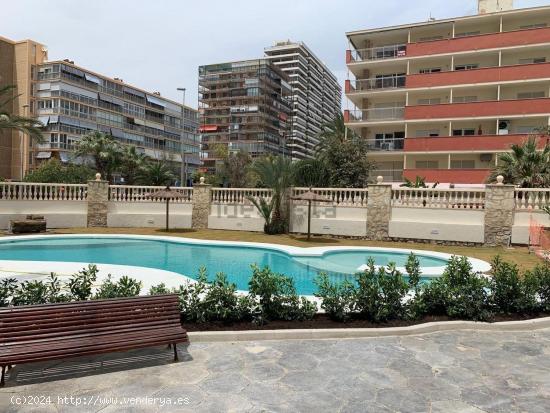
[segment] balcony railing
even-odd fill
[[[396,120],[400,120],[404,119],[405,107],[390,107],[388,108],[376,108],[364,110],[354,110],[345,112],[345,122],[360,122],[373,121]]]
[[[407,44],[396,44],[394,45],[383,46],[377,47],[364,49],[350,50],[348,56],[348,63],[352,62],[367,61],[389,59],[396,58],[405,57],[407,53]]]
[[[365,79],[350,80],[351,89],[348,92],[350,93],[364,91],[404,88],[406,84],[406,76],[404,75],[402,76],[396,76],[380,77]]]
[[[394,139],[366,139],[368,149],[374,151],[402,151],[404,148],[405,138],[396,138]]]

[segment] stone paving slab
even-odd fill
[[[463,331],[435,333],[417,336],[322,340],[299,340],[223,343],[195,343],[180,349],[181,363],[171,363],[171,350],[158,348],[54,362],[18,366],[11,371],[5,388],[0,388],[0,412],[223,412],[421,412],[444,413],[516,412],[535,413],[550,412],[550,328],[533,332],[485,332]]]

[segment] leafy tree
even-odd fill
[[[324,187],[329,181],[329,174],[324,162],[319,159],[311,158],[313,159],[305,159],[297,161],[294,165],[294,185],[306,187]]]
[[[105,180],[112,181],[112,175],[121,164],[122,160],[122,151],[119,143],[110,135],[105,134],[101,132],[95,131],[84,136],[78,143],[75,153],[75,157],[89,157],[93,158],[95,167]]]
[[[256,159],[252,168],[258,179],[260,185],[272,189],[272,197],[273,209],[271,221],[271,225],[272,233],[283,233],[287,231],[288,225],[288,211],[283,206],[284,199],[292,183],[293,171],[293,166],[290,159],[280,156],[269,156]]]
[[[93,179],[95,172],[93,169],[85,165],[78,165],[70,163],[66,165],[62,164],[59,160],[54,158],[40,164],[38,168],[30,172],[26,175],[24,180],[27,182],[54,183],[61,183],[74,184],[85,183],[89,180]]]
[[[134,185],[140,173],[141,168],[146,164],[148,158],[145,154],[138,152],[135,146],[131,145],[127,146],[124,146],[122,150],[120,169],[121,174],[124,179],[125,184],[130,185]]]
[[[515,144],[511,146],[511,152],[502,153],[498,157],[498,165],[496,166],[488,179],[489,182],[494,182],[498,175],[503,175],[505,183],[513,184],[525,188],[544,188],[550,186],[550,146],[547,142],[541,151],[537,147],[537,138],[533,135],[524,144]]]
[[[221,177],[222,182],[224,182],[230,187],[240,188],[249,186],[251,181],[250,167],[252,163],[252,159],[248,153],[243,151],[240,151],[235,153],[229,153],[224,159],[219,169],[218,175]]]
[[[6,131],[16,130],[28,135],[30,139],[38,143],[43,143],[44,139],[42,133],[42,129],[44,126],[41,122],[33,118],[15,115],[9,113],[8,106],[12,105],[14,101],[19,95],[14,95],[13,93],[16,88],[13,84],[8,86],[0,87],[0,134]]]
[[[333,121],[323,125],[323,131],[319,136],[320,141],[316,149],[316,158],[320,160],[325,166],[329,178],[327,183],[333,187],[345,187],[358,188],[365,187],[369,182],[369,176],[375,165],[367,159],[367,155],[368,149],[366,140],[358,136],[352,131],[347,129],[344,124],[343,116],[339,113]]]
[[[136,179],[138,182],[144,185],[148,185],[163,186],[168,185],[176,179],[174,174],[170,168],[165,161],[157,160],[151,160],[144,165],[137,176]]]

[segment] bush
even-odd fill
[[[169,288],[168,289],[164,283],[162,283],[155,286],[151,286],[149,291],[149,295],[158,295],[167,294],[171,293],[171,290]]]
[[[88,300],[92,298],[92,287],[97,278],[98,269],[95,264],[89,264],[88,267],[81,270],[77,273],[73,275],[69,281],[68,285],[72,298],[72,299],[81,301]]]
[[[9,305],[14,292],[17,287],[18,281],[14,278],[6,278],[1,280],[0,281],[0,307],[5,307]]]
[[[47,281],[37,280],[29,281],[25,281],[20,284],[15,286],[12,291],[13,298],[11,304],[16,306],[23,305],[30,305],[52,303],[67,301],[68,297],[60,292],[62,288],[58,279],[52,272]]]
[[[223,273],[218,273],[212,283],[208,286],[205,298],[202,304],[204,307],[204,311],[207,319],[212,321],[233,322],[242,320],[248,318],[250,313],[250,308],[248,300],[236,294],[236,284],[228,282],[226,275]]]
[[[354,284],[347,279],[345,279],[339,283],[332,283],[326,273],[320,273],[315,281],[317,288],[315,296],[321,298],[321,309],[322,307],[332,320],[344,322],[347,321],[353,311],[354,297],[356,290]]]
[[[28,173],[25,177],[25,182],[56,183],[76,184],[85,183],[95,177],[95,170],[87,166],[70,163],[66,165],[62,164],[58,159],[52,159],[43,163],[36,169]]]
[[[313,318],[317,310],[316,304],[311,302],[304,297],[298,296],[296,292],[293,279],[280,274],[274,273],[267,266],[262,269],[255,265],[252,265],[253,274],[249,282],[249,295],[257,304],[252,313],[254,323],[263,324],[272,320],[304,320]]]
[[[538,306],[538,310],[546,312],[550,312],[550,264],[546,263],[537,266],[531,271],[526,272],[524,277],[530,288],[535,289],[539,300]]]
[[[407,318],[407,306],[405,298],[409,290],[409,287],[402,274],[396,269],[395,264],[390,263],[387,268],[382,267],[376,268],[372,257],[367,264],[367,269],[363,272],[356,275],[358,285],[355,300],[355,309],[365,318],[374,322],[383,322],[394,319],[403,318]]]
[[[450,317],[481,321],[490,319],[491,315],[488,297],[488,290],[489,284],[488,280],[474,272],[470,263],[467,257],[459,257],[453,256],[449,261],[445,270],[441,278],[432,281],[421,289],[419,299],[426,314],[434,315],[445,314]]]
[[[121,277],[118,282],[113,282],[110,273],[100,286],[94,298],[99,299],[105,299],[121,297],[133,297],[139,295],[142,286],[142,282],[125,276]]]

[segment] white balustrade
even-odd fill
[[[404,207],[417,208],[421,207],[432,208],[461,209],[483,209],[485,201],[485,190],[481,188],[479,189],[449,189],[427,188],[401,188],[392,190],[392,198],[391,203],[393,207]]]
[[[11,182],[0,182],[0,200],[40,201],[82,201],[86,200],[87,194],[87,184],[67,184],[45,183],[33,183]]]
[[[516,188],[515,193],[515,204],[516,210],[542,210],[546,206],[550,206],[550,188]]]
[[[123,185],[112,185],[109,187],[110,195],[110,201],[115,202],[164,202],[165,200],[161,198],[151,198],[150,195],[158,191],[166,189],[166,186],[145,186]],[[188,203],[192,202],[193,188],[185,187],[171,187],[171,191],[176,191],[181,193],[185,196],[182,198],[174,198],[169,202],[176,203]]]
[[[368,189],[364,188],[311,188],[311,192],[312,192],[328,200],[327,205],[333,204],[338,206],[359,207],[366,207],[368,198]],[[297,187],[293,189],[292,197],[299,197],[303,194],[310,191],[310,188],[302,187]]]
[[[219,204],[249,204],[248,196],[249,197],[257,198],[262,197],[268,202],[271,200],[272,190],[263,188],[212,188],[212,203]]]

